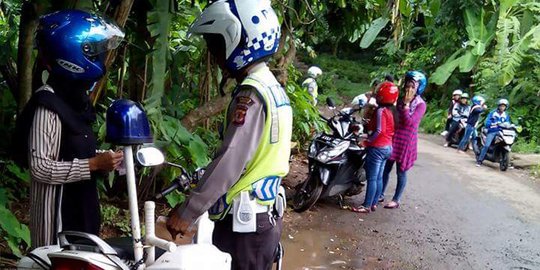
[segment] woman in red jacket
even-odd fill
[[[383,185],[382,178],[385,164],[392,152],[392,141],[394,134],[394,122],[393,113],[391,109],[394,105],[398,97],[398,88],[391,82],[383,82],[380,86],[376,94],[377,102],[379,106],[371,118],[367,126],[368,134],[368,139],[364,143],[367,148],[367,154],[365,164],[365,168],[367,176],[367,186],[365,200],[363,204],[359,207],[353,207],[352,211],[360,213],[368,213],[375,210],[378,199],[382,192]]]

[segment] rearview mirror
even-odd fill
[[[137,151],[136,156],[138,162],[143,166],[148,167],[160,165],[164,163],[165,159],[163,154],[159,149],[152,147],[147,147],[141,149]]]

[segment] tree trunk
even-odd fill
[[[334,43],[333,46],[332,55],[335,57],[337,57],[338,49],[339,49],[339,45],[341,41],[342,37],[338,37]]]
[[[34,33],[38,24],[38,15],[43,6],[39,6],[28,1],[25,1],[22,6],[19,32],[18,55],[17,63],[18,75],[18,87],[19,85],[18,94],[14,97],[17,99],[18,107],[18,111],[22,110],[32,94],[32,82],[33,60],[32,56],[34,40]]]
[[[135,23],[134,31],[131,35],[131,41],[136,46],[129,46],[128,84],[129,98],[132,100],[140,102],[144,99],[144,90],[146,86],[147,72],[147,53],[150,49],[148,45],[152,44],[151,36],[147,28],[147,12],[150,10],[151,6],[147,1],[136,1],[133,6],[134,13],[131,20]]]
[[[225,110],[230,100],[230,96],[228,95],[222,97],[220,96],[204,104],[196,109],[192,111],[184,117],[181,121],[183,126],[190,130],[194,128],[198,124],[211,117],[219,114]]]
[[[132,7],[134,0],[123,0],[116,10],[114,15],[114,19],[120,27],[124,27],[126,23],[127,19]],[[95,89],[92,93],[91,96],[94,105],[96,104],[100,97],[103,91],[103,89],[107,82],[108,72],[107,72],[100,81],[96,84]],[[116,54],[116,50],[112,50],[107,52],[105,63],[105,67],[108,69],[113,62],[115,58]]]
[[[288,80],[288,68],[290,64],[294,61],[296,54],[296,47],[294,41],[294,37],[290,31],[284,30],[287,34],[285,37],[287,43],[289,47],[286,53],[279,59],[275,70],[275,74],[278,81],[281,85],[286,85]]]
[[[16,69],[15,64],[11,58],[8,58],[7,62],[3,64],[0,65],[0,73],[5,80],[15,100],[18,100],[18,88],[17,73]]]

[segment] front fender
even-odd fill
[[[319,174],[321,182],[326,186],[328,185],[330,177],[330,170],[328,168],[320,167],[319,168]]]

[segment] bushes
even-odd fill
[[[423,118],[420,125],[420,131],[427,133],[438,133],[444,130],[446,122],[447,110],[435,107],[436,108],[431,108],[428,103],[428,107],[426,113]]]

